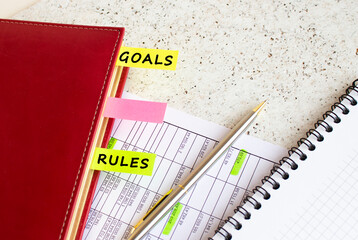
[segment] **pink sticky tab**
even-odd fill
[[[116,98],[110,97],[107,101],[106,106],[104,110],[104,117],[116,118],[123,119],[139,121],[158,123],[162,123],[164,118],[165,113],[167,104],[165,103],[145,101],[126,99]]]

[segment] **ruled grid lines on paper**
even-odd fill
[[[328,177],[324,184],[321,191],[318,191],[311,197],[300,215],[296,217],[296,221],[291,223],[287,228],[281,229],[277,239],[290,239],[294,236],[297,239],[346,239],[358,239],[358,232],[356,227],[358,223],[358,210],[356,202],[358,201],[358,180],[357,176],[358,166],[358,154],[357,150],[353,149],[348,153],[342,153],[341,163],[337,164],[337,169],[334,174]]]
[[[120,120],[116,120],[111,136],[117,140],[114,149],[118,149],[153,153],[157,154],[152,176],[133,175],[125,173],[101,172],[83,236],[84,240],[95,239],[125,239],[132,228],[159,199],[169,190],[187,176],[190,172],[219,141],[202,133],[193,131],[167,121],[160,124]],[[169,218],[170,214],[161,220],[146,237],[146,239],[205,239],[214,233],[215,229],[221,224],[226,217],[233,214],[233,210],[240,204],[244,196],[250,193],[252,189],[275,163],[275,161],[253,153],[248,153],[238,175],[234,176],[230,172],[240,151],[239,147],[233,146],[225,154],[207,173],[196,185],[192,187],[180,202],[183,206],[175,224],[168,235],[164,235],[163,231]]]

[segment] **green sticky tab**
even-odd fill
[[[151,153],[130,151],[109,149],[101,148],[96,148],[94,154],[91,165],[91,169],[97,170],[127,173],[151,176],[153,171],[156,154]]]
[[[117,141],[117,139],[113,138],[111,138],[108,143],[107,148],[108,149],[113,149]]]
[[[163,235],[169,235],[178,218],[183,207],[183,205],[178,202],[175,206],[174,206],[168,221],[163,231]]]
[[[247,152],[246,151],[242,149],[239,153],[237,157],[233,167],[230,174],[233,175],[238,175],[239,172],[246,158],[247,154]]]

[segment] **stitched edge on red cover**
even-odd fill
[[[104,31],[102,30],[109,31],[120,31],[119,29],[112,27],[114,28],[108,27],[103,27],[85,26],[86,25],[80,26],[70,26],[72,25],[57,23],[59,24],[51,23],[29,22],[25,22],[21,20],[8,20],[0,19],[0,22],[12,24],[32,25],[34,25],[46,27],[50,27],[67,28],[79,29],[86,30],[99,30]]]
[[[76,29],[91,30],[99,30],[104,31],[102,30],[111,31],[117,31],[118,33],[117,39],[112,52],[111,58],[109,63],[104,81],[96,108],[93,120],[92,121],[91,126],[83,154],[80,164],[79,168],[69,202],[59,237],[59,240],[62,238],[62,234],[66,223],[67,218],[72,201],[77,184],[78,179],[81,172],[84,158],[86,154],[88,143],[92,134],[93,125],[95,121],[97,118],[97,114],[100,102],[101,102],[102,98],[103,91],[106,84],[111,65],[112,65],[114,54],[120,38],[121,29],[98,27],[87,27],[85,26],[81,27],[77,26],[61,25],[47,23],[25,22],[4,20],[0,19],[0,23],[1,22],[12,24],[34,25],[48,27],[72,28]]]
[[[112,54],[109,65],[108,64],[107,72],[105,78],[104,83],[102,87],[99,100],[96,108],[95,113],[91,126],[89,134],[85,147],[82,159],[80,163],[79,170],[77,174],[75,182],[70,199],[63,224],[61,230],[59,237],[60,240],[62,238],[62,234],[65,226],[68,214],[70,207],[74,194],[75,189],[77,184],[78,179],[81,172],[84,158],[86,154],[88,143],[90,139],[92,132],[93,125],[97,117],[98,108],[101,101],[104,87],[106,84],[110,68],[112,64],[115,51],[119,41],[120,35],[120,30],[116,30],[118,31],[118,34],[116,42],[114,46]],[[104,30],[106,30],[105,27]],[[87,28],[82,28],[85,29]]]

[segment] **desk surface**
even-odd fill
[[[4,0],[0,0],[0,18],[9,18],[22,10],[27,8],[39,0],[10,0],[12,1]]]
[[[327,1],[264,1],[254,0],[232,1],[205,1],[201,2],[184,0],[165,3],[159,0],[145,1],[127,1],[91,0],[80,3],[69,1],[58,2],[53,0],[47,0],[38,3],[14,16],[15,19],[94,25],[123,26],[127,29],[124,42],[126,46],[179,50],[179,59],[176,71],[131,69],[125,90],[151,100],[168,102],[170,106],[207,120],[231,127],[252,108],[264,99],[268,99],[268,104],[264,112],[250,129],[249,134],[288,148],[296,143],[305,133],[337,99],[358,75],[358,32],[356,26],[358,19],[358,2],[353,0],[337,2]]]

